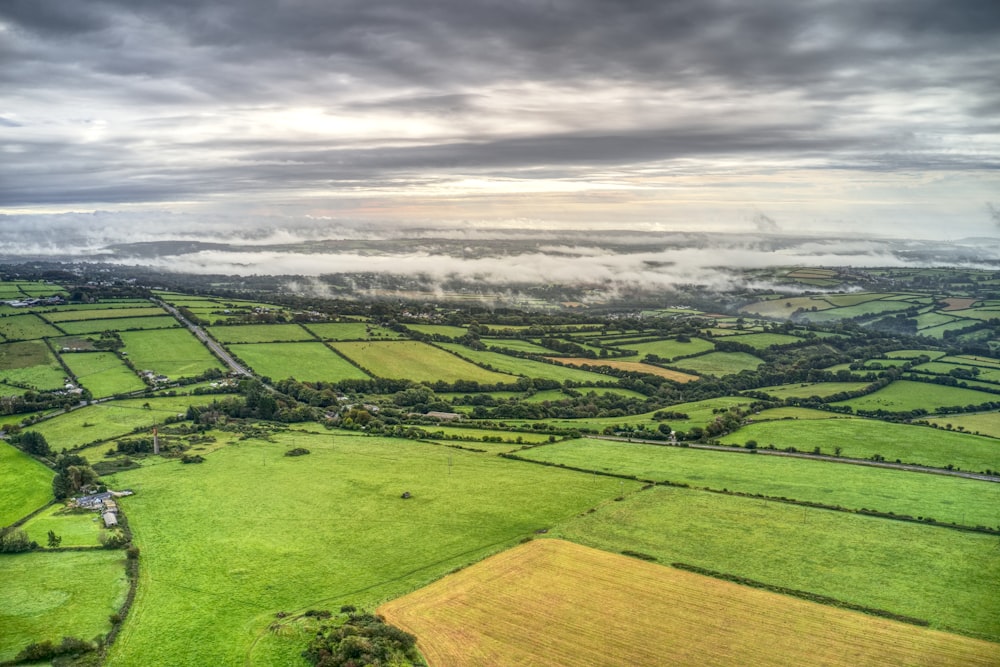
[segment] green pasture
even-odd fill
[[[886,353],[886,357],[893,359],[914,359],[921,356],[927,356],[930,360],[935,360],[945,356],[945,352],[936,350],[895,350]]]
[[[537,444],[549,442],[550,435],[535,432],[503,431],[442,425],[423,425],[419,427],[428,433],[430,439],[441,440],[465,440],[473,442],[487,442],[498,437],[505,443],[529,444]]]
[[[487,351],[476,351],[456,343],[439,343],[438,346],[482,366],[488,366],[497,372],[533,378],[540,378],[563,382],[568,381],[588,385],[600,382],[616,382],[617,378],[575,368],[515,357]]]
[[[359,340],[390,340],[403,338],[403,335],[391,329],[375,324],[363,322],[341,322],[339,323],[321,323],[304,325],[307,329],[323,340],[328,341]]]
[[[763,410],[753,416],[755,422],[784,419],[820,419],[843,418],[841,414],[821,410],[791,406],[785,406]]]
[[[619,344],[622,349],[633,351],[641,358],[652,354],[662,359],[669,360],[703,353],[714,349],[714,343],[698,338],[692,338],[687,342],[681,342],[674,339],[666,339],[642,343],[633,343],[623,342]]]
[[[31,297],[41,298],[58,294],[67,295],[66,290],[61,286],[53,284],[41,282],[20,282],[16,284],[23,293]]]
[[[571,391],[580,393],[584,397],[589,396],[591,393],[599,395],[610,394],[630,399],[636,399],[641,401],[645,401],[647,397],[640,393],[635,391],[621,388],[585,387],[574,387]],[[541,390],[523,398],[524,402],[537,403],[548,401],[554,402],[571,399],[572,397],[560,389],[555,389],[551,390]]]
[[[314,340],[313,336],[298,324],[260,324],[258,325],[241,325],[213,327],[208,331],[215,339],[224,344],[241,343],[297,342]]]
[[[417,324],[405,324],[404,326],[410,330],[428,335],[439,335],[451,338],[460,338],[466,335],[468,332],[466,327],[443,325]]]
[[[949,424],[955,429],[961,428],[970,433],[981,434],[1000,439],[1000,411],[990,411],[992,412],[966,413],[927,418],[926,421],[945,429]]]
[[[944,356],[940,361],[951,363],[966,364],[976,366],[995,368],[1000,368],[1000,359],[989,357],[969,355]]]
[[[123,551],[89,550],[51,553],[37,552],[2,556],[0,563],[0,614],[0,661],[13,659],[16,654],[28,645],[47,639],[57,643],[66,635],[88,640],[111,629],[109,616],[117,612],[124,600],[128,587],[124,566]]]
[[[150,370],[173,379],[195,376],[213,368],[221,370],[227,370],[192,333],[185,329],[178,328],[150,331],[125,331],[120,334],[125,345],[124,351],[138,370]]]
[[[127,316],[123,318],[123,311],[119,308],[89,309],[79,309],[75,308],[46,313],[45,317],[49,322],[56,323],[85,320],[118,319],[127,319],[131,317],[146,317],[161,316],[166,314],[164,310],[158,306],[128,308]]]
[[[940,375],[949,375],[954,369],[960,369],[972,372],[977,380],[993,383],[1000,382],[1000,368],[996,368],[985,366],[979,366],[971,364],[959,364],[947,363],[938,361],[921,364],[912,368],[911,371]]]
[[[765,362],[751,354],[740,352],[711,352],[704,355],[679,360],[675,365],[679,370],[690,371],[702,375],[723,376],[738,373],[744,370],[755,370]]]
[[[912,304],[904,301],[876,300],[849,306],[814,312],[805,312],[800,315],[803,319],[817,323],[830,322],[842,319],[863,316],[885,314],[908,309]]]
[[[918,409],[923,409],[933,412],[943,407],[975,405],[1000,400],[1000,395],[992,394],[975,390],[928,383],[901,380],[892,383],[886,387],[871,394],[840,402],[831,405],[850,405],[853,409],[870,411],[883,410],[890,412],[907,412]]]
[[[506,548],[541,528],[547,528],[619,494],[620,480],[551,469],[452,448],[404,440],[297,431],[268,442],[251,440],[210,453],[201,466],[172,462],[117,474],[114,485],[133,488],[137,495],[121,500],[142,553],[138,596],[107,662],[111,666],[165,664],[204,665],[298,664],[307,636],[267,634],[277,612],[300,613],[308,609],[337,609],[345,603],[367,608],[425,585],[455,568]],[[292,445],[311,449],[309,456],[287,458],[282,454]],[[255,649],[260,641],[279,643],[257,659]],[[639,486],[626,483],[626,492]]]
[[[351,379],[367,380],[369,376],[320,342],[301,342],[299,343],[276,343],[228,345],[229,349],[252,368],[260,375],[277,380],[292,378],[302,381],[318,381],[335,382]]]
[[[514,383],[518,379],[510,375],[487,370],[439,348],[419,341],[371,341],[367,342],[347,342],[333,343],[332,347],[377,377],[408,379],[418,382],[435,382],[440,381],[451,383],[462,380],[473,381],[489,385]]]
[[[47,467],[5,441],[0,441],[0,528],[9,525],[43,506],[53,498],[52,485],[53,471]]]
[[[31,313],[27,314],[4,317],[0,318],[0,333],[6,340],[32,340],[40,338],[60,336],[61,332],[36,315]]]
[[[30,386],[37,390],[50,390],[61,389],[65,384],[66,373],[47,345],[41,341],[25,341],[0,344],[0,381]]]
[[[976,633],[1000,642],[1000,597],[994,594],[1000,575],[996,536],[957,532],[937,527],[683,489],[656,487],[557,527],[548,535],[615,552],[628,549],[655,556],[660,563],[681,562],[927,620],[936,628]]]
[[[887,293],[853,293],[849,294],[832,294],[821,297],[835,307],[847,307],[883,299],[889,297],[895,296]]]
[[[818,311],[834,308],[831,304],[820,297],[788,297],[762,301],[744,306],[740,308],[740,312],[756,314],[763,317],[778,318],[788,318],[797,310],[801,308],[808,311],[814,308]]]
[[[83,311],[94,310],[121,309],[146,308],[151,307],[150,301],[146,299],[140,299],[109,299],[94,303],[74,303],[44,308],[45,312]]]
[[[687,431],[696,426],[703,427],[716,416],[718,410],[727,410],[733,407],[750,405],[751,400],[743,397],[722,397],[668,406],[658,410],[635,415],[570,419],[516,420],[505,420],[504,423],[516,427],[529,427],[534,423],[544,423],[560,429],[587,431],[599,433],[608,427],[637,428],[655,431],[660,423],[667,423],[674,431]],[[661,422],[654,420],[653,416],[659,411],[686,414],[688,419],[666,419]],[[641,432],[635,436],[641,438]]]
[[[112,352],[88,352],[86,353],[69,353],[61,355],[64,362],[72,371],[82,386],[89,390],[94,398],[102,398],[118,394],[142,390],[147,385]]]
[[[709,451],[669,446],[580,438],[520,451],[518,455],[529,459],[596,471],[635,476],[643,480],[689,484],[693,486],[814,502],[856,510],[863,508],[916,517],[929,517],[944,522],[1000,528],[1000,484],[928,474],[752,453],[742,450],[730,452]]]
[[[926,329],[954,322],[957,318],[953,316],[944,314],[934,311],[922,313],[913,319],[917,322],[917,326],[918,330]]]
[[[157,316],[120,318],[112,319],[86,320],[59,323],[59,328],[69,335],[80,335],[100,333],[104,331],[118,331],[122,332],[144,330],[170,329],[180,327],[179,321],[168,315],[159,315]]]
[[[76,547],[91,546],[96,547],[100,545],[100,535],[105,532],[100,513],[93,510],[83,510],[76,508],[69,508],[58,502],[27,521],[22,527],[28,533],[29,537],[43,547],[47,547],[48,534],[50,530],[61,538],[60,547]]]
[[[826,398],[842,392],[859,391],[867,387],[871,383],[863,382],[818,382],[814,383],[797,383],[758,388],[751,391],[766,393],[775,399],[798,398],[810,398],[814,396],[822,398]]]
[[[947,331],[964,328],[976,323],[976,320],[956,320],[952,322],[920,330],[920,335],[933,337],[934,338],[943,338],[943,334]]]
[[[224,397],[212,395],[199,395],[156,398],[143,398],[97,403],[38,422],[26,429],[40,432],[46,439],[53,450],[70,449],[124,435],[137,429],[150,430],[157,424],[163,425],[165,418],[185,414],[189,405],[204,405]]]
[[[850,418],[829,419],[780,420],[752,423],[720,438],[721,443],[742,445],[749,440],[756,440],[759,447],[767,447],[772,444],[778,449],[793,447],[798,451],[811,452],[818,446],[823,454],[835,454],[835,446],[842,449],[840,456],[867,459],[878,453],[888,461],[899,461],[935,467],[945,467],[949,465],[969,471],[1000,470],[1000,441],[990,438],[913,425],[891,423],[868,419]]]
[[[540,355],[553,355],[554,351],[531,341],[515,338],[482,338],[481,342],[488,347],[498,347],[521,352]]]
[[[793,343],[801,342],[803,339],[797,336],[785,334],[767,332],[765,333],[755,333],[743,335],[733,340],[740,343],[748,345],[759,350],[779,345],[787,345]]]

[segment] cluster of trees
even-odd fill
[[[95,488],[99,486],[99,475],[89,464],[86,458],[75,454],[62,453],[57,457],[55,467],[57,473],[52,482],[54,495],[57,499],[61,499],[81,494],[90,488]]]
[[[318,667],[358,667],[362,666],[381,667],[417,667],[424,664],[416,648],[416,638],[411,634],[384,622],[383,618],[367,613],[351,613],[343,624],[338,627],[325,629],[317,634],[302,655],[312,664]]]

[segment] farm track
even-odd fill
[[[661,441],[613,436],[593,435],[588,437],[605,440],[655,445],[669,447],[686,447],[692,449],[698,449],[745,454],[755,453],[759,454],[824,461],[836,463],[866,466],[950,476],[996,483],[1000,483],[1000,476],[956,470],[929,467],[920,465],[868,460],[802,452],[790,452],[758,448],[753,450],[735,447],[718,445],[698,444],[675,445]]]

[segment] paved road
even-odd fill
[[[211,338],[207,334],[204,330],[187,319],[174,307],[162,301],[155,300],[156,303],[168,311],[183,324],[197,337],[222,361],[234,372],[238,374],[250,377],[252,373],[236,361],[224,348]]]
[[[684,445],[674,445],[667,442],[615,436],[589,436],[600,439],[627,442],[631,442],[664,446],[685,446],[689,448],[748,454],[752,452],[770,456],[778,456],[827,461],[836,463],[858,465],[943,475],[1000,483],[1000,476],[979,473],[881,461],[875,461],[801,452],[786,452],[778,450],[762,449],[751,450],[743,448],[725,446],[691,443]]]

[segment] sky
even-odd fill
[[[48,231],[88,226],[125,239],[140,230],[143,238],[185,233],[258,235],[286,228],[307,229],[321,237],[341,229],[442,227],[469,230],[563,229],[849,235],[931,239],[1000,236],[1000,4],[990,0],[312,0],[2,0],[0,18],[0,227]]]

